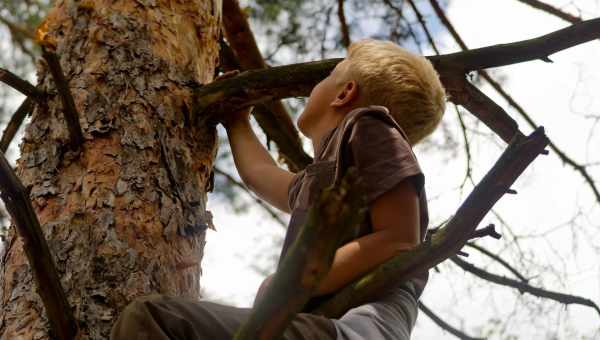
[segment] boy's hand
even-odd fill
[[[252,107],[247,107],[249,108],[236,112],[229,113],[222,117],[220,121],[226,129],[228,129],[237,122],[241,121],[245,121],[247,120],[252,109]],[[216,77],[213,82],[226,79],[231,78],[239,74],[239,70],[233,70],[224,73]]]
[[[263,281],[260,286],[258,290],[254,301],[253,306],[255,306],[259,300],[263,297],[268,287],[269,286],[274,274],[269,274]]]

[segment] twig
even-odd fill
[[[512,266],[507,262],[497,255],[496,255],[492,253],[486,249],[474,243],[470,242],[465,245],[467,246],[477,250],[482,253],[499,263],[508,270],[512,273],[520,280],[523,282],[527,282],[529,281]]]
[[[483,238],[481,237],[489,236],[496,239],[500,239],[501,235],[495,230],[495,228],[494,224],[489,224],[489,225],[483,228],[475,230],[471,235],[470,237],[471,239],[476,238]]]
[[[364,213],[362,198],[358,190],[355,171],[349,171],[340,186],[325,189],[314,206],[310,208],[307,220],[296,239],[283,259],[264,295],[255,304],[252,313],[236,334],[235,340],[258,339],[263,340],[276,339],[284,330],[296,313],[301,310],[330,268],[336,250],[346,233],[361,220]]]
[[[16,111],[12,116],[4,131],[0,140],[0,152],[5,153],[18,130],[27,115],[33,110],[34,104],[33,100],[29,96],[21,104]]]
[[[39,294],[45,307],[46,312],[53,334],[59,339],[69,340],[74,339],[78,331],[78,327],[60,281],[53,259],[26,191],[22,184],[18,179],[3,155],[0,155],[0,194],[22,240],[24,249],[34,276],[38,289]]]
[[[480,338],[472,337],[468,335],[462,331],[452,326],[443,320],[429,309],[429,308],[420,301],[418,303],[418,308],[422,311],[433,321],[441,328],[445,330],[462,340],[484,340],[484,338]]]
[[[537,297],[550,299],[562,303],[566,305],[571,304],[575,304],[587,306],[595,309],[600,316],[600,308],[591,300],[577,296],[550,291],[535,287],[532,286],[525,282],[515,280],[491,273],[477,267],[463,260],[456,256],[452,256],[450,260],[466,271],[488,281],[501,285],[518,289],[522,293],[528,293]]]
[[[65,77],[56,54],[48,50],[42,46],[42,56],[46,61],[55,83],[58,92],[61,98],[63,106],[63,112],[67,125],[70,137],[70,146],[72,150],[76,150],[85,142],[79,121],[79,115],[76,109],[74,101],[66,78]]]
[[[224,177],[233,185],[243,190],[269,214],[272,218],[278,222],[281,226],[286,227],[287,225],[277,213],[270,208],[270,206],[257,197],[242,183],[238,181],[229,174],[218,168],[214,166],[214,171],[220,175]]]
[[[344,0],[338,0],[338,13],[337,11],[339,22],[340,22],[340,26],[342,38],[341,40],[344,47],[348,48],[351,42],[349,28],[347,24],[345,15],[344,10]]]
[[[543,11],[558,17],[568,22],[573,23],[577,23],[582,21],[582,19],[571,14],[565,12],[553,6],[537,0],[517,0],[532,7]]]
[[[429,241],[421,244],[413,250],[401,253],[378,267],[373,271],[365,276],[340,290],[335,296],[318,307],[312,312],[335,318],[351,308],[372,300],[388,289],[438,264],[459,251],[469,239],[476,227],[491,208],[505,193],[507,189],[544,148],[549,143],[541,127],[526,137],[517,134],[497,162],[466,199],[446,226],[434,234]]]
[[[438,49],[428,28],[423,17],[418,8],[413,1],[414,0],[408,0],[410,6],[414,12],[424,32],[425,33],[429,43],[437,55],[439,55],[440,54]]]
[[[44,92],[38,89],[26,80],[22,79],[16,75],[6,69],[0,68],[0,80],[28,97],[30,97],[36,101],[41,102],[45,100]]]

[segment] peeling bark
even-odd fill
[[[77,152],[68,148],[69,136],[60,98],[47,68],[41,64],[39,71],[39,89],[48,92],[48,105],[37,106],[26,129],[17,166],[17,174],[26,187],[57,267],[61,281],[80,327],[82,339],[106,339],[118,313],[135,297],[152,293],[159,293],[199,298],[200,267],[206,228],[211,226],[211,215],[206,209],[206,192],[216,148],[216,129],[191,124],[190,116],[193,89],[211,81],[217,59],[220,18],[219,1],[201,0],[174,2],[165,0],[123,1],[94,0],[77,2],[58,1],[45,22],[72,94],[85,141]],[[11,227],[4,252],[0,257],[0,303],[3,311],[0,315],[0,339],[48,339],[48,321],[19,238]]]

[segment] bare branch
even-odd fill
[[[0,155],[0,196],[10,214],[23,243],[23,247],[27,257],[37,285],[37,291],[41,298],[53,333],[59,339],[69,340],[74,339],[78,331],[78,327],[60,281],[53,259],[26,191],[22,184],[18,179],[3,155]]]
[[[548,62],[549,60],[548,56],[560,51],[595,39],[600,38],[600,18],[596,18],[578,23],[557,31],[535,38],[507,44],[503,44],[475,49],[431,58],[437,69],[446,67],[453,68],[459,68],[466,72],[470,71],[508,65],[538,59]],[[436,0],[429,0],[442,22],[445,15]]]
[[[488,272],[473,265],[463,260],[456,256],[454,256],[449,259],[464,270],[493,283],[518,289],[522,293],[528,293],[537,297],[550,299],[562,303],[566,305],[571,304],[575,304],[587,306],[595,309],[600,316],[600,308],[591,300],[577,296],[550,291],[528,285],[528,283],[511,279]]]
[[[437,55],[441,54],[440,53],[427,26],[423,17],[418,8],[415,4],[413,0],[408,0],[410,6],[414,12],[424,32],[425,33],[429,43]]]
[[[4,131],[0,140],[0,152],[5,153],[18,130],[27,115],[33,110],[34,104],[33,100],[29,97],[27,97],[18,108],[11,118]]]
[[[52,75],[58,92],[61,98],[63,106],[63,112],[70,136],[70,146],[72,150],[76,150],[85,142],[79,120],[79,115],[76,109],[74,101],[66,78],[65,77],[56,54],[50,51],[45,47],[42,46],[42,55],[45,60]]]
[[[211,83],[196,90],[195,118],[215,122],[219,120],[219,115],[227,114],[264,101],[297,96],[308,96],[314,85],[327,76],[341,59],[337,58],[314,62],[275,67],[265,70],[253,70],[244,72],[235,77]],[[538,38],[509,44],[498,45],[446,55],[428,57],[439,72],[446,87],[452,87],[446,80],[456,80],[457,74],[476,69],[506,65],[538,58],[545,55],[600,37],[600,19],[592,19]],[[505,121],[500,136],[505,140],[511,138],[512,123]]]
[[[484,340],[484,338],[478,338],[472,337],[468,335],[462,331],[452,326],[443,320],[429,309],[429,308],[420,301],[418,303],[418,308],[422,311],[440,327],[445,330],[462,340]]]
[[[504,267],[507,269],[523,282],[528,282],[528,280],[513,267],[499,256],[494,254],[486,249],[474,243],[470,242],[465,245],[467,246],[477,250],[482,253],[499,263]]]
[[[517,0],[532,7],[543,11],[556,16],[568,22],[573,23],[577,23],[582,21],[581,18],[565,12],[553,6],[537,0]]]
[[[304,151],[297,131],[286,108],[280,100],[274,100],[266,101],[261,105],[256,107],[253,113],[258,123],[270,140],[274,141],[290,169],[295,172],[302,169],[313,160]],[[245,15],[241,9],[237,0],[223,0],[223,23],[225,35],[234,53],[228,52],[229,60],[228,65],[222,65],[226,68],[233,66],[242,70],[263,69],[268,68],[257,46],[255,39]]]
[[[588,184],[592,190],[598,203],[600,203],[600,192],[596,186],[594,181],[587,171],[585,167],[575,161],[568,156],[551,141],[550,142],[549,147],[557,153],[561,160],[569,165],[579,172],[584,179]],[[478,71],[486,81],[512,106],[516,109],[532,128],[536,128],[538,126],[529,115],[502,87],[499,83],[492,78],[488,73],[483,70]],[[431,3],[439,18],[447,28],[455,40],[463,51],[467,51],[468,47],[440,7],[436,0],[430,0]],[[598,28],[600,32],[600,25]]]
[[[19,77],[6,69],[0,68],[0,80],[28,97],[30,97],[36,101],[41,102],[45,100],[45,94],[40,90],[27,81]]]
[[[274,220],[278,222],[281,226],[286,227],[287,225],[277,213],[267,204],[257,197],[242,183],[238,181],[228,173],[216,167],[215,166],[214,171],[225,178],[233,185],[243,190],[269,214]]]
[[[296,313],[302,310],[321,280],[327,273],[333,260],[335,252],[346,233],[359,223],[364,215],[363,202],[357,184],[357,179],[355,171],[348,171],[340,186],[332,187],[324,190],[321,194],[317,203],[309,209],[307,220],[296,239],[283,259],[264,295],[255,303],[252,313],[236,334],[235,340],[256,339],[276,339],[284,330]]]
[[[341,31],[342,37],[342,43],[344,47],[348,48],[351,42],[349,28],[347,24],[345,15],[344,10],[344,0],[338,0],[338,17],[340,24]]]
[[[438,264],[459,251],[469,239],[482,219],[498,200],[505,194],[506,190],[547,145],[548,140],[544,133],[543,128],[539,128],[527,137],[516,135],[500,158],[492,168],[463,203],[449,222],[431,237],[430,241],[424,242],[413,250],[401,253],[379,266],[375,270],[342,289],[332,298],[316,308],[313,312],[334,318],[338,317],[351,308],[372,300],[382,292]]]
[[[443,77],[442,79],[452,102],[459,104],[467,109],[493,131],[501,137],[507,143],[512,139],[515,134],[520,134],[517,123],[510,117],[506,111],[468,81],[463,75],[454,77]]]

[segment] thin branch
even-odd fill
[[[582,21],[581,18],[565,12],[553,6],[537,0],[517,0],[532,7],[548,13],[558,17],[568,22],[573,23],[577,23]]]
[[[53,259],[26,190],[16,176],[4,156],[0,154],[0,196],[10,214],[23,243],[23,247],[27,257],[37,285],[37,291],[43,302],[52,332],[57,338],[66,340],[74,339],[78,332],[78,327],[60,281]]]
[[[433,321],[441,328],[445,330],[462,340],[484,340],[484,338],[480,338],[472,337],[468,335],[462,331],[454,327],[443,320],[429,309],[429,308],[420,301],[418,303],[418,308],[422,311]]]
[[[500,264],[512,273],[520,280],[523,282],[528,282],[528,280],[513,267],[499,256],[476,244],[471,242],[470,242],[465,245],[467,246],[477,250]]]
[[[551,140],[549,146],[558,156],[562,161],[570,166],[581,175],[588,184],[596,198],[596,202],[600,203],[600,191],[596,185],[594,180],[586,169],[586,166],[577,162],[570,157]],[[493,79],[486,73],[482,73],[482,75],[491,86],[523,117],[530,127],[534,128],[538,126],[528,113],[523,108],[520,104],[502,88],[500,84]]]
[[[41,102],[45,100],[45,94],[40,90],[27,81],[19,77],[6,69],[0,68],[0,80],[23,94],[28,97],[30,97],[36,101]]]
[[[340,26],[342,38],[342,43],[345,48],[348,48],[351,42],[349,28],[347,24],[345,15],[344,10],[344,0],[338,0],[338,13],[337,11],[339,22],[340,22]]]
[[[256,108],[253,112],[255,118],[270,140],[274,141],[290,169],[295,172],[302,169],[312,162],[311,157],[303,150],[300,138],[287,110],[280,100],[264,101],[262,106]],[[246,16],[241,9],[237,0],[223,0],[223,23],[225,35],[234,53],[227,52],[230,60],[229,66],[236,66],[241,70],[264,69],[268,67],[257,45]],[[228,65],[223,65],[228,72]]]
[[[288,225],[282,219],[274,210],[270,208],[270,206],[257,197],[242,183],[238,181],[233,177],[229,174],[215,166],[214,170],[216,173],[222,176],[229,182],[233,185],[243,190],[269,214],[274,220],[278,222],[281,226],[285,227]]]
[[[363,219],[364,213],[362,198],[358,190],[356,172],[350,170],[339,186],[324,189],[315,205],[309,209],[307,221],[302,227],[298,236],[283,259],[271,282],[262,297],[256,301],[251,314],[247,320],[240,328],[235,336],[235,340],[258,339],[262,340],[277,339],[283,332],[296,313],[301,310],[317,288],[319,283],[329,270],[336,250],[346,233]]]
[[[312,312],[335,318],[340,316],[348,310],[378,297],[380,293],[440,263],[460,250],[468,240],[480,222],[487,213],[531,162],[542,152],[548,141],[544,133],[543,128],[539,128],[527,137],[516,135],[497,162],[462,204],[450,221],[427,241],[421,244],[413,250],[401,253],[379,266],[373,271],[338,291],[335,296],[316,308]]]
[[[45,60],[52,75],[58,92],[61,98],[63,106],[63,112],[70,136],[70,146],[73,151],[77,149],[85,142],[79,120],[79,116],[71,93],[67,79],[65,77],[56,54],[50,51],[46,47],[42,47],[42,55]]]
[[[0,140],[0,152],[5,153],[18,130],[27,115],[30,114],[34,107],[34,103],[31,98],[27,97],[18,108],[11,118],[4,131]]]
[[[482,76],[510,105],[516,109],[519,114],[523,117],[532,128],[536,128],[537,124],[533,120],[527,113],[520,104],[519,104],[504,90],[500,84],[491,77],[488,73],[483,70],[478,71]],[[600,193],[594,181],[585,168],[586,167],[579,164],[569,157],[551,141],[549,145],[552,150],[557,153],[561,160],[569,165],[581,174],[592,190],[598,203],[600,203]],[[430,0],[431,3],[439,18],[449,31],[455,40],[463,51],[468,51],[468,48],[466,44],[440,7],[436,0]]]
[[[600,308],[591,300],[577,296],[550,291],[535,287],[532,286],[525,282],[515,280],[491,273],[490,273],[463,260],[456,256],[454,256],[449,259],[464,270],[488,281],[501,285],[518,289],[522,293],[528,293],[537,297],[550,299],[562,303],[566,305],[571,304],[576,304],[590,307],[596,310],[600,316]]]
[[[429,43],[437,55],[441,54],[440,53],[427,26],[423,17],[418,8],[415,4],[413,0],[408,0],[410,6],[414,12],[424,32],[425,33]]]

